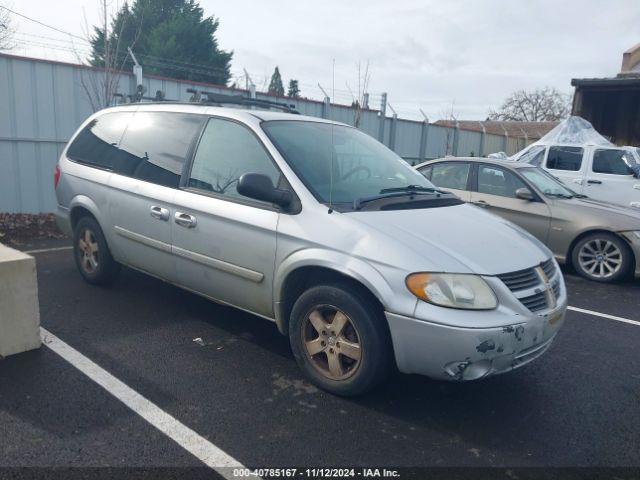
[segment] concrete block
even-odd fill
[[[40,324],[36,267],[35,259],[31,256],[0,244],[0,356],[4,357],[40,347],[41,343],[39,328]]]

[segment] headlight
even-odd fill
[[[493,309],[498,305],[496,296],[487,283],[480,277],[476,275],[464,274],[418,273],[413,273],[406,278],[406,285],[413,294],[422,300],[439,306],[462,309],[482,310]]]

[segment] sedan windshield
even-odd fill
[[[412,168],[396,154],[369,136],[352,127],[325,123],[302,121],[264,121],[262,127],[290,166],[320,203],[342,204],[349,209],[356,209],[365,203],[370,203],[378,198],[387,199],[394,197],[420,197],[420,201],[424,201],[426,197],[434,197],[444,195],[421,174]]]
[[[540,191],[547,196],[554,197],[560,197],[571,198],[578,195],[575,192],[571,190],[554,177],[542,169],[537,167],[536,167],[518,169],[521,175],[534,185]]]

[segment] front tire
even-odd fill
[[[628,245],[619,237],[613,234],[604,232],[598,232],[586,236],[578,241],[572,252],[572,263],[578,274],[590,280],[605,283],[612,283],[620,281],[628,277],[634,265],[633,255]]]
[[[335,284],[312,287],[303,293],[293,305],[289,326],[289,335],[292,350],[298,364],[312,382],[319,387],[337,395],[352,396],[364,393],[383,381],[390,371],[392,351],[389,335],[382,312],[368,297],[350,285]]]
[[[84,280],[90,284],[99,285],[107,285],[112,283],[115,279],[120,269],[120,265],[112,257],[102,230],[96,220],[91,217],[83,217],[78,222],[74,229],[74,255],[77,267]]]

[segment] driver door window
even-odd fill
[[[193,163],[188,184],[189,187],[231,199],[258,202],[242,196],[238,193],[236,188],[238,180],[244,173],[260,173],[270,177],[275,186],[279,182],[280,174],[270,157],[258,139],[245,127],[232,121],[212,118],[208,123],[200,141]]]
[[[515,191],[520,188],[528,188],[523,181],[511,172],[498,168],[487,166],[480,166],[478,173],[478,192],[481,193],[516,199]]]
[[[596,173],[616,175],[632,175],[633,171],[628,164],[629,160],[625,160],[625,155],[632,155],[624,150],[598,149],[594,153],[592,171]]]

